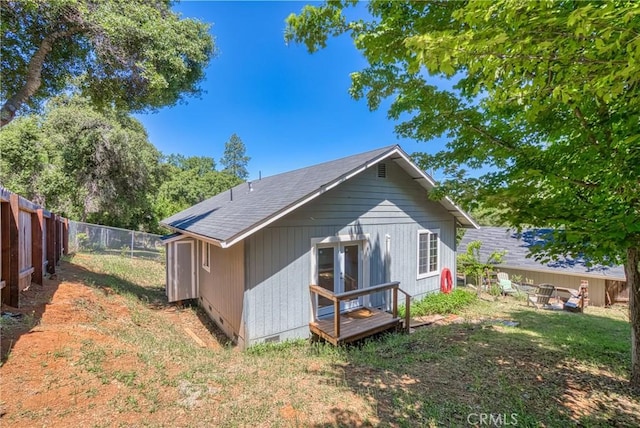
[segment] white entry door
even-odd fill
[[[363,287],[362,275],[363,271],[362,246],[361,242],[335,242],[337,243],[318,244],[316,248],[317,253],[316,264],[316,284],[336,294],[359,289]],[[317,306],[318,310],[318,316],[325,316],[334,313],[333,302],[326,298],[318,296]],[[362,305],[362,298],[357,298],[350,301],[344,301],[341,305],[341,311],[352,309]]]
[[[166,290],[169,303],[170,302],[197,298],[196,268],[195,245],[194,241],[190,239],[180,240],[181,241],[172,242],[167,245],[167,275],[168,273]]]

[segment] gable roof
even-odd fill
[[[544,242],[551,229],[537,229],[525,230],[520,234],[513,230],[502,227],[484,227],[474,230],[467,230],[457,250],[458,254],[466,252],[467,246],[472,241],[481,241],[480,254],[481,260],[486,260],[493,251],[507,250],[503,262],[499,266],[506,268],[582,276],[596,278],[616,280],[625,280],[624,266],[608,266],[596,265],[588,267],[585,259],[564,258],[544,264],[539,262],[532,258],[527,258],[530,247]]]
[[[393,160],[428,191],[435,186],[434,180],[418,168],[397,144],[343,158],[241,184],[191,207],[160,222],[173,230],[201,238],[224,248],[231,246],[361,172],[383,160]],[[462,227],[478,227],[476,223],[447,197],[439,202],[454,216]]]

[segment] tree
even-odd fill
[[[500,251],[493,251],[483,263],[480,259],[480,250],[482,243],[479,241],[472,241],[467,246],[466,253],[457,255],[457,264],[460,270],[465,276],[468,275],[474,276],[476,280],[477,289],[477,295],[480,297],[482,285],[482,276],[489,271],[502,262],[506,254],[506,250]]]
[[[157,218],[153,217],[152,203],[158,184],[158,165],[160,154],[149,142],[146,132],[138,121],[121,113],[94,110],[87,100],[76,97],[60,97],[49,102],[43,116],[29,116],[18,119],[0,131],[0,150],[3,154],[0,163],[0,179],[9,189],[65,215],[69,217],[96,223],[135,229],[157,230]]]
[[[245,155],[245,146],[241,139],[234,133],[226,143],[223,157],[221,160],[222,165],[224,166],[226,171],[242,180],[246,180],[249,174],[246,167],[250,159],[251,158]]]
[[[62,0],[56,1],[22,0],[18,1],[1,1],[0,6],[2,32],[0,80],[0,98],[2,105],[0,112],[0,127],[12,121],[17,112],[37,109],[45,99],[63,92],[72,84],[96,106],[105,107],[109,106],[128,111],[143,111],[177,103],[186,97],[201,94],[198,84],[204,76],[204,70],[215,50],[208,25],[193,19],[180,19],[179,15],[171,11],[172,0],[149,1],[145,0]]]
[[[31,116],[15,120],[15,126],[4,128],[0,134],[0,182],[5,187],[18,194],[39,204],[43,204],[40,177],[48,161],[47,149],[44,143],[37,117]]]
[[[164,164],[160,165],[164,168],[162,183],[159,188],[155,203],[155,210],[157,217],[161,219],[168,217],[208,198],[224,191],[242,182],[238,177],[226,171],[216,171],[214,159],[209,157],[185,157],[181,155],[171,154],[165,158]]]
[[[554,227],[555,236],[536,256],[543,259],[569,254],[588,256],[593,262],[611,263],[624,262],[629,286],[632,340],[631,386],[640,389],[640,133],[640,3],[632,1],[588,2],[514,2],[499,0],[489,4],[485,2],[399,2],[373,1],[367,4],[372,19],[348,22],[342,10],[353,1],[335,1],[314,7],[306,5],[299,15],[287,18],[286,41],[304,42],[311,52],[325,45],[328,37],[348,32],[370,65],[362,71],[353,73],[351,93],[356,99],[366,98],[370,108],[377,109],[383,100],[393,96],[388,117],[404,121],[395,128],[400,136],[425,141],[444,134],[450,139],[445,150],[433,156],[418,155],[423,167],[441,167],[448,177],[440,187],[471,209],[479,202],[500,209],[502,219],[515,226]],[[490,167],[489,172],[472,179],[464,168]],[[454,84],[451,90],[438,84],[446,77]]]

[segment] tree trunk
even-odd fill
[[[51,51],[56,40],[69,35],[73,31],[67,31],[63,32],[55,32],[44,37],[38,48],[31,58],[28,67],[24,85],[13,95],[6,100],[0,111],[0,127],[3,127],[13,120],[17,112],[22,106],[26,102],[31,98],[40,87],[43,67],[46,57]]]
[[[628,286],[630,290],[629,305],[631,328],[631,370],[630,383],[632,388],[640,392],[640,247],[635,246],[627,249],[627,260],[625,266],[625,272]]]

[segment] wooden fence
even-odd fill
[[[0,186],[0,242],[1,246],[0,269],[0,296],[2,302],[14,307],[20,307],[20,292],[34,283],[42,286],[44,273],[53,274],[62,254],[67,254],[68,248],[68,220],[46,210],[42,207]]]

